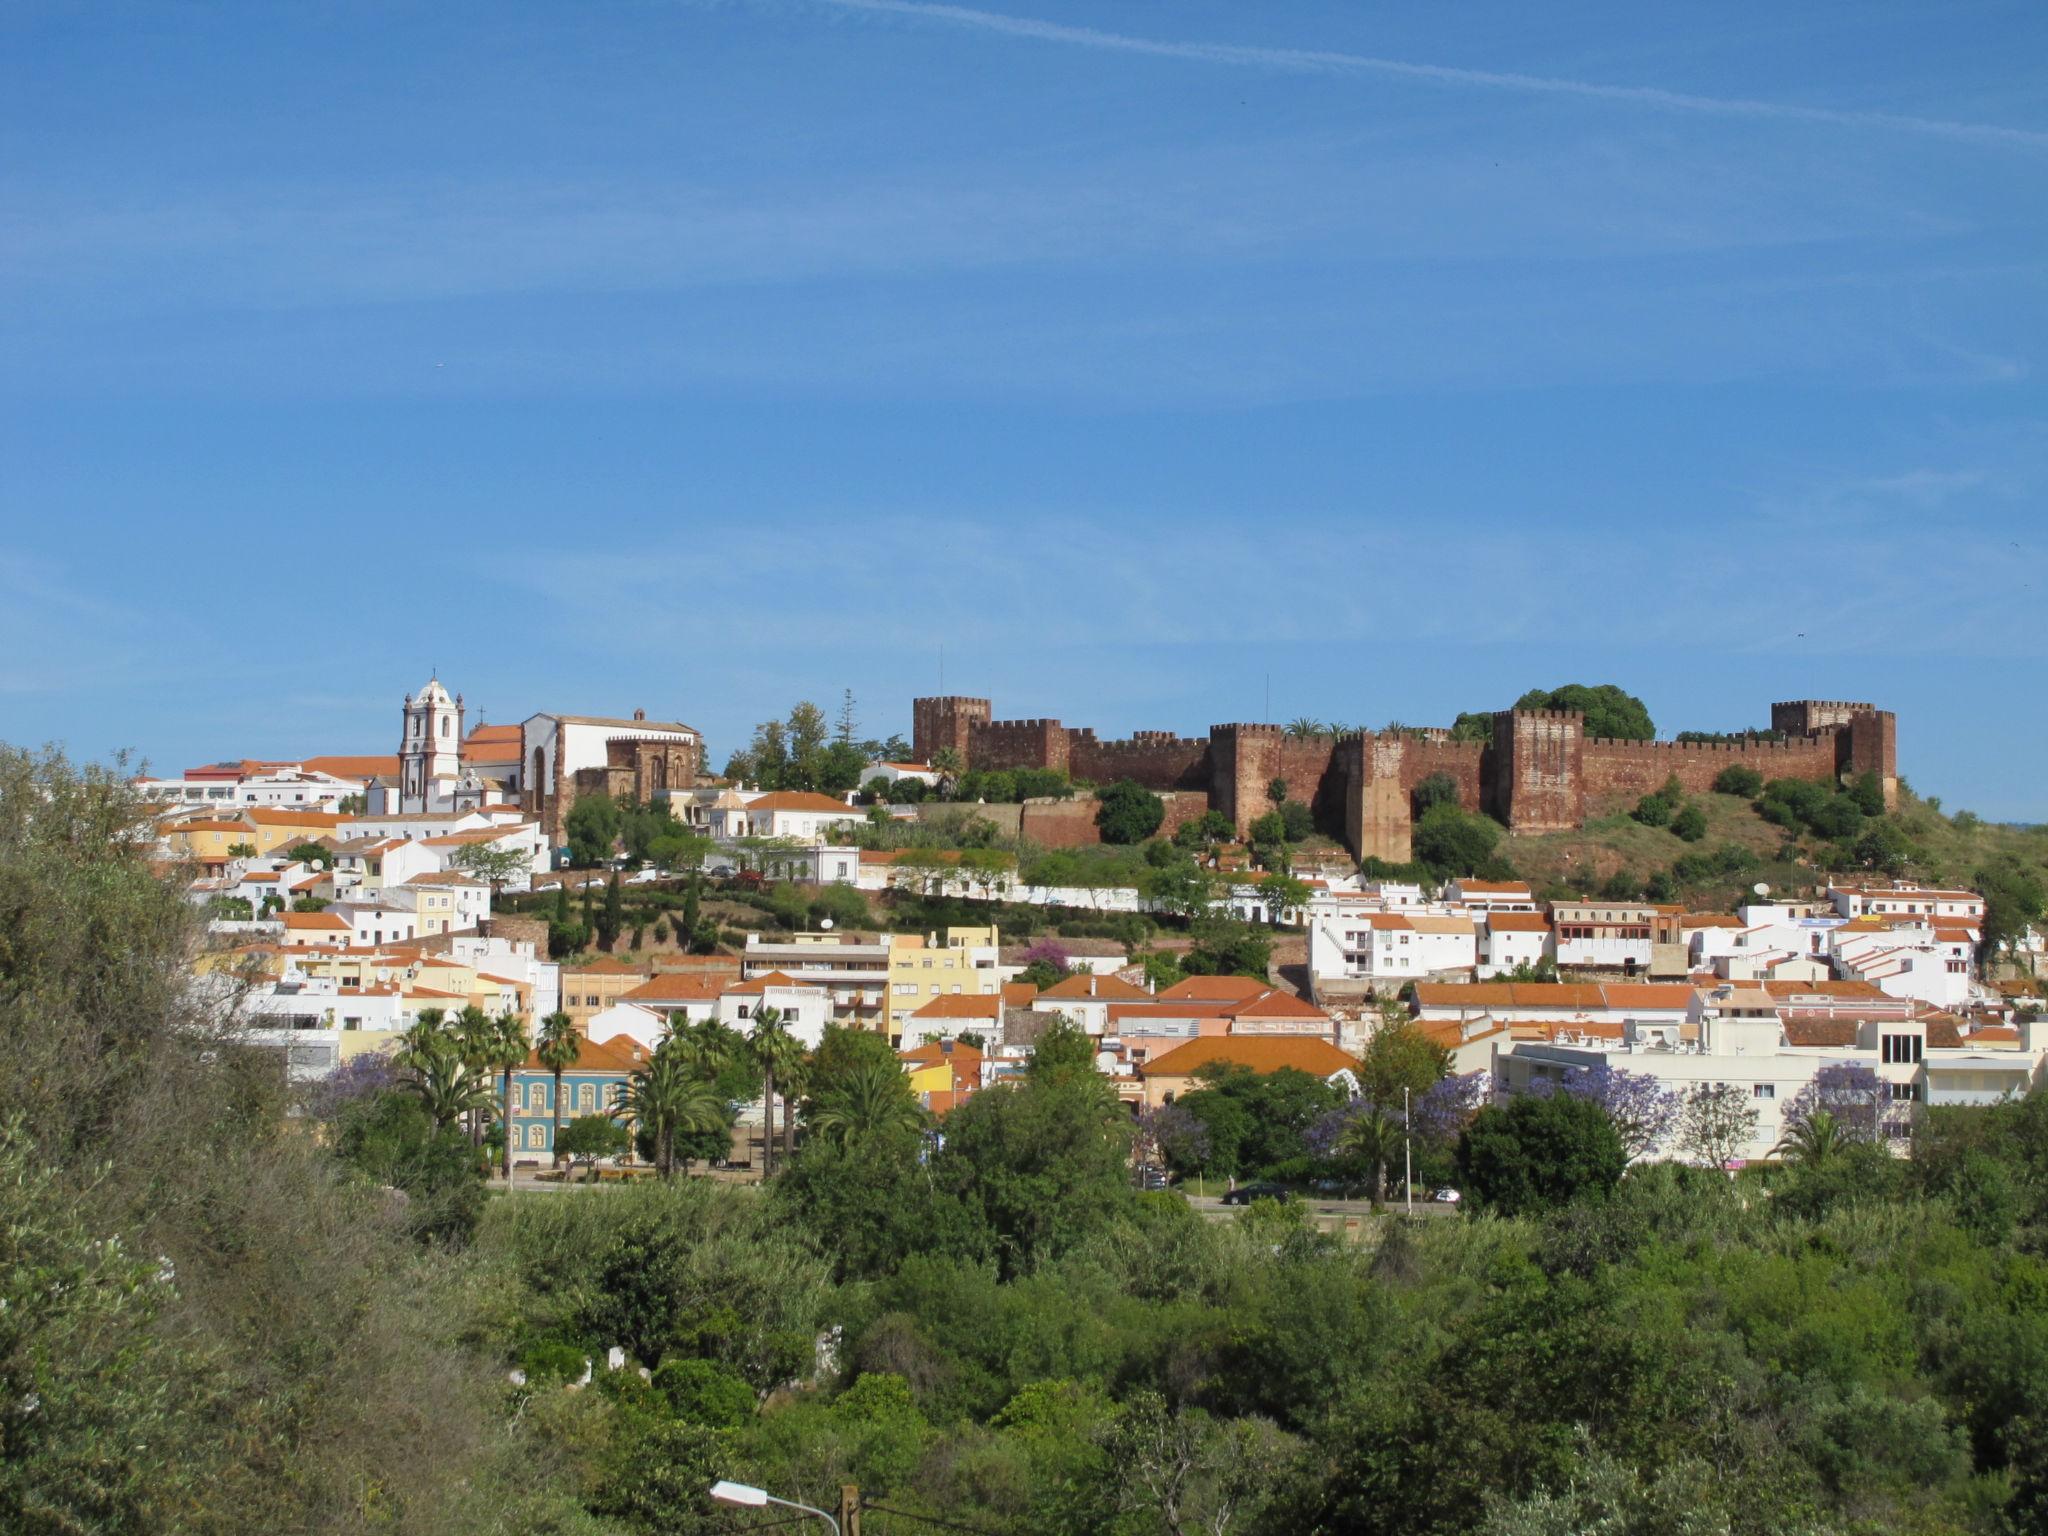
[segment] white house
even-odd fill
[[[1509,908],[1494,908],[1485,912],[1479,922],[1477,975],[1483,979],[1510,973],[1522,967],[1534,967],[1546,957],[1551,941],[1551,923],[1541,912]]]
[[[822,1041],[824,1030],[832,1018],[832,998],[826,988],[798,981],[778,972],[727,985],[717,999],[716,1016],[720,1022],[750,1035],[762,1009],[775,1009],[791,1035],[807,1050],[815,1049]]]
[[[722,796],[709,813],[712,836],[725,843],[750,838],[788,839],[809,844],[828,840],[845,827],[866,821],[866,812],[825,795],[804,791],[777,791],[754,796],[737,805],[726,803],[740,796]]]
[[[1828,1023],[1782,1021],[1767,1009],[1730,1009],[1705,1020],[1698,1043],[1673,1045],[1632,1025],[1615,1045],[1518,1041],[1499,1058],[1499,1082],[1510,1093],[1527,1092],[1540,1078],[1558,1082],[1569,1072],[1603,1065],[1652,1078],[1680,1095],[1700,1085],[1734,1085],[1747,1091],[1758,1120],[1737,1161],[1769,1157],[1784,1135],[1784,1111],[1823,1068],[1848,1064],[1869,1068],[1896,1104],[1986,1104],[2026,1092],[2040,1077],[2048,1045],[2048,1021],[2021,1026],[2018,1031],[1985,1031],[1980,1041],[1938,1021],[1865,1019]],[[1648,1154],[1653,1159],[1671,1159],[1681,1154],[1668,1140]]]
[[[1648,905],[1595,902],[1560,902],[1551,904],[1554,961],[1561,967],[1616,970],[1631,974],[1647,971],[1652,960],[1654,908]]]
[[[936,787],[939,781],[939,774],[927,765],[901,762],[879,761],[869,765],[862,773],[863,785],[879,777],[892,786],[910,778],[923,783],[930,787]]]

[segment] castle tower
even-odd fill
[[[951,748],[965,767],[971,763],[970,740],[974,726],[988,724],[992,713],[990,700],[958,696],[919,697],[913,700],[913,754],[918,762],[928,764],[940,749]]]
[[[403,733],[399,752],[400,770],[399,813],[423,814],[436,809],[436,796],[447,797],[460,771],[460,748],[463,737],[463,705],[460,696],[451,697],[435,676],[415,695],[404,700]]]

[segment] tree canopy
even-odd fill
[[[1585,716],[1584,731],[1587,737],[1627,740],[1651,740],[1657,734],[1651,717],[1643,701],[1614,684],[1589,685],[1571,684],[1551,689],[1533,688],[1516,700],[1515,709],[1528,711],[1563,710],[1582,712]]]

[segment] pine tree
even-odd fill
[[[597,920],[597,931],[601,947],[608,951],[612,949],[624,926],[623,900],[618,872],[614,870],[610,878],[602,911]]]

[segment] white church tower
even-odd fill
[[[404,732],[399,753],[400,771],[399,814],[421,814],[448,809],[459,773],[464,711],[461,696],[451,698],[436,676],[404,703]]]

